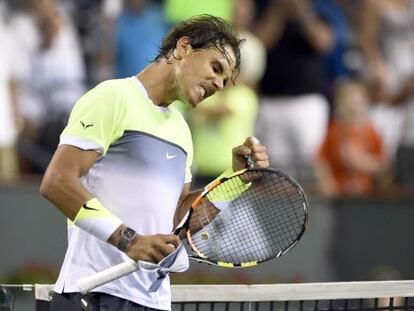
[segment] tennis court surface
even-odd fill
[[[288,284],[261,285],[172,285],[173,311],[265,311],[288,310],[400,310],[414,310],[414,279],[404,281],[343,282]],[[12,302],[13,296],[22,291],[33,291],[33,311],[48,311],[50,296],[53,286],[36,284],[36,285],[2,285],[3,299],[0,303],[0,310],[13,310],[6,302]],[[17,300],[14,309],[20,311]],[[5,298],[3,294],[7,291],[9,297]]]

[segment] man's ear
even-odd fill
[[[177,40],[176,47],[173,52],[173,55],[175,59],[180,60],[186,55],[190,53],[192,51],[192,47],[190,43],[190,41],[188,37],[181,37],[178,41]]]

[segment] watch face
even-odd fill
[[[133,229],[129,228],[125,228],[122,233],[122,235],[125,239],[129,240],[133,239],[136,233]]]

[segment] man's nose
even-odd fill
[[[213,84],[215,91],[219,91],[223,89],[224,87],[224,80],[221,78],[217,78],[213,80]]]

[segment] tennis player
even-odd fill
[[[190,167],[193,153],[189,128],[180,113],[169,105],[177,99],[195,108],[202,100],[223,89],[226,84],[234,82],[240,63],[240,40],[234,36],[230,24],[218,18],[206,15],[196,17],[178,24],[164,38],[155,60],[135,76],[124,79],[105,81],[88,92],[75,104],[68,123],[61,136],[60,143],[46,172],[39,191],[68,217],[68,249],[54,291],[52,310],[81,310],[81,297],[75,284],[77,280],[125,261],[129,257],[135,260],[158,262],[173,251],[180,243],[177,236],[170,234],[174,227],[185,214],[197,193],[189,193],[191,177]],[[91,295],[87,310],[146,310],[150,309],[167,310],[171,309],[171,296],[168,276],[157,291],[149,294],[148,289],[158,275],[138,271],[97,288]],[[234,148],[232,171],[246,168],[245,156],[251,156],[256,167],[268,167],[269,163],[265,147],[254,143],[252,138],[247,138],[243,144]]]

